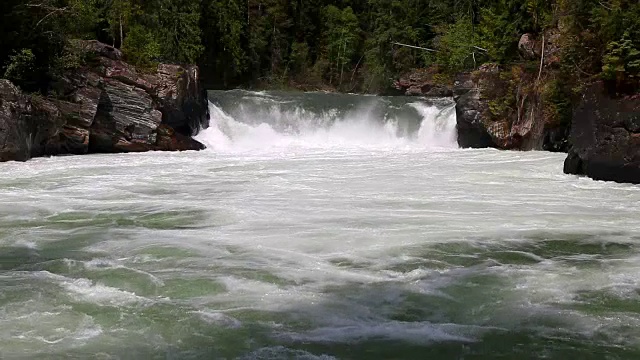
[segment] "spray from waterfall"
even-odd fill
[[[436,149],[450,149],[457,148],[456,120],[453,102],[446,99],[429,102],[420,99],[313,93],[309,94],[287,94],[236,91],[232,92],[216,92],[209,95],[215,102],[210,102],[211,126],[198,135],[197,139],[212,149],[225,152],[262,151],[302,148],[346,148],[384,149],[403,147]]]

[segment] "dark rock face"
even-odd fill
[[[76,44],[97,57],[94,63],[64,75],[52,86],[58,96],[51,98],[25,95],[7,80],[0,80],[0,161],[16,160],[23,161],[32,157],[65,154],[136,152],[155,150],[179,151],[184,150],[202,150],[205,146],[190,138],[202,127],[208,126],[208,109],[206,95],[199,83],[198,68],[194,66],[160,65],[156,74],[144,74],[122,61],[122,55],[119,50],[95,41],[89,41]]]
[[[483,121],[483,112],[485,106],[480,97],[480,90],[476,88],[468,91],[456,99],[456,114],[457,120],[458,142],[459,146],[463,148],[479,148],[496,147],[496,146]]]
[[[597,180],[613,181],[640,184],[640,96],[621,98],[613,98],[608,95],[603,83],[596,83],[586,90],[581,102],[574,112],[570,142],[572,146],[564,165],[564,172],[570,174],[585,175]]]
[[[188,136],[196,135],[201,128],[209,126],[209,121],[208,104],[206,91],[201,85],[199,77],[199,71],[197,66],[189,66],[185,67],[173,65],[161,64],[158,68],[159,86],[157,90],[157,94],[161,107],[162,116],[163,123],[168,125],[173,128],[179,133]]]
[[[7,80],[0,80],[0,161],[14,160],[26,160],[29,158],[30,148],[27,134],[30,134],[30,123],[25,115],[30,111],[30,104],[27,97],[22,94],[19,89]]]

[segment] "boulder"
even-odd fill
[[[123,53],[118,49],[114,47],[100,42],[95,40],[73,40],[72,43],[76,49],[86,52],[95,54],[102,57],[107,58],[114,60],[123,60]]]
[[[536,59],[540,59],[540,54],[541,46],[536,40],[533,34],[526,33],[522,35],[519,41],[518,45],[518,49],[523,58],[530,60]]]
[[[601,81],[591,85],[585,92],[579,104],[574,111],[570,139],[571,149],[564,165],[564,172],[568,174],[585,175],[597,180],[613,181],[640,184],[640,96],[613,97],[606,91],[606,87]]]

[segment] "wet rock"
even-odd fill
[[[468,91],[457,99],[456,104],[457,129],[458,135],[458,143],[461,148],[478,148],[495,147],[493,140],[485,125],[483,113],[486,105],[481,101],[479,88],[475,88]]]
[[[158,66],[158,82],[157,95],[163,117],[163,123],[175,129],[177,133],[187,136],[191,136],[196,135],[201,128],[205,128],[209,126],[209,119],[208,104],[206,90],[202,87],[197,66],[183,66],[162,64]]]
[[[157,146],[161,148],[166,150],[173,151],[184,149],[197,150],[201,150],[205,149],[205,146],[192,138],[188,136],[175,132],[172,128],[167,125],[162,124],[157,130]]]
[[[564,171],[569,174],[585,175],[597,180],[613,181],[640,184],[640,97],[613,97],[606,91],[606,87],[601,81],[592,85],[586,90],[580,103],[574,111],[570,141],[572,148],[565,162]]]

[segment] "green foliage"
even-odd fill
[[[490,58],[494,61],[503,63],[516,55],[516,50],[519,37],[519,30],[516,24],[511,20],[508,12],[499,12],[492,8],[482,9],[482,19],[478,27],[480,35],[482,47],[486,49]]]
[[[489,87],[484,87],[482,90],[483,95],[490,99],[488,102],[489,111],[492,118],[496,120],[501,120],[510,118],[510,114],[517,110],[517,95],[518,91],[517,87],[522,81],[523,72],[520,67],[514,66],[508,71],[502,71],[498,74],[492,74],[484,81]]]
[[[310,50],[308,44],[305,42],[294,42],[292,45],[290,58],[291,70],[297,73],[303,74],[307,72],[308,65],[309,59],[309,52]]]
[[[110,0],[105,16],[109,26],[109,31],[115,46],[117,38],[119,47],[124,47],[124,41],[125,31],[128,31],[132,21],[135,12],[137,12],[138,8],[131,0]]]
[[[124,41],[123,51],[126,55],[127,59],[131,64],[146,68],[151,68],[156,64],[161,54],[161,47],[154,35],[150,30],[142,26],[134,25],[129,31]]]
[[[545,86],[542,92],[542,97],[545,107],[546,116],[549,122],[559,124],[566,124],[571,121],[572,111],[571,92],[565,88],[562,81],[558,79],[553,79],[545,84]]]
[[[22,49],[9,57],[9,62],[6,68],[4,75],[5,78],[13,81],[19,84],[25,81],[34,70],[35,66],[35,56],[31,49]]]
[[[3,0],[0,5],[3,16],[0,27],[0,74],[7,74],[22,87],[35,91],[47,92],[47,84],[61,72],[83,65],[82,55],[67,49],[71,39],[96,39],[122,49],[129,60],[140,66],[151,67],[157,62],[198,63],[210,87],[265,84],[287,84],[290,80],[320,87],[328,85],[340,90],[377,92],[386,90],[395,79],[412,69],[428,67],[435,69],[434,78],[451,80],[456,72],[473,70],[486,62],[497,62],[507,69],[515,64],[525,66],[517,48],[518,41],[525,32],[538,39],[554,34],[553,45],[560,48],[543,70],[556,72],[572,84],[566,88],[578,88],[581,80],[599,78],[636,83],[640,74],[640,3],[636,0],[421,0],[310,0],[300,1],[278,0]],[[522,68],[537,77],[536,65]],[[504,102],[494,106],[497,113],[507,108]],[[419,48],[432,48],[438,52],[425,51]]]
[[[640,47],[631,40],[628,31],[626,31],[620,40],[610,42],[607,47],[607,51],[604,56],[603,61],[603,69],[602,74],[603,78],[610,80],[615,80],[621,77],[637,77],[640,73]]]
[[[95,39],[95,30],[96,24],[100,21],[99,0],[68,0],[68,7],[72,9],[70,16],[72,21],[65,22],[64,26],[69,33],[75,38],[86,39]]]
[[[473,24],[470,18],[466,17],[462,17],[454,23],[438,30],[442,34],[437,38],[436,45],[437,52],[435,57],[438,65],[448,73],[453,73],[470,69],[475,67],[474,59],[478,51],[474,46],[476,46],[478,37],[474,30]]]
[[[245,69],[246,61],[246,54],[243,48],[243,36],[246,24],[241,2],[233,0],[212,0],[203,6],[201,26],[204,38],[204,43],[208,57],[217,59],[214,66],[229,68],[234,75],[239,73]]]
[[[359,39],[358,36],[358,20],[350,6],[341,10],[330,4],[325,10],[326,27],[325,38],[327,42],[327,54],[331,65],[330,70],[330,83],[334,78],[338,78],[338,85],[342,85],[345,64],[350,63],[356,51]]]
[[[201,40],[201,30],[199,26],[200,18],[200,13],[199,0],[162,0],[158,11],[159,27],[155,32],[160,44],[161,48],[162,59],[174,62],[185,63],[195,63],[200,57],[204,50]]]

